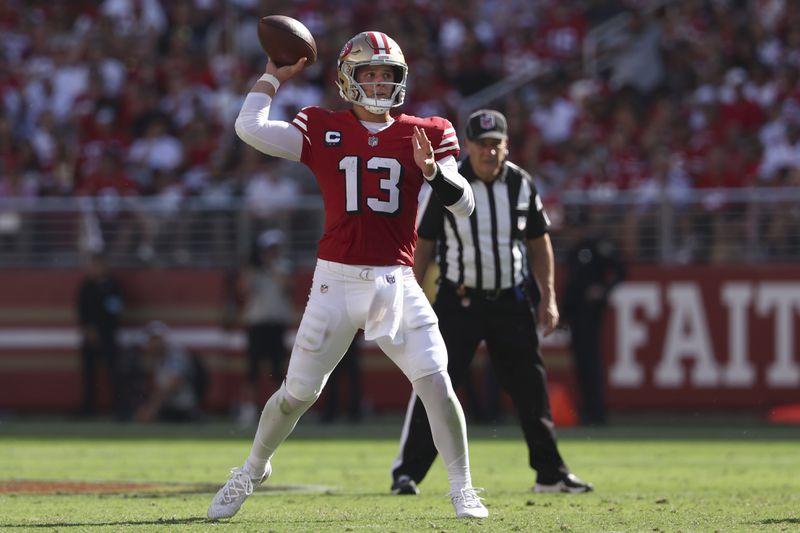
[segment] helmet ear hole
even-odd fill
[[[400,83],[404,82],[404,80],[405,68],[400,66],[393,66],[394,80],[395,82]]]

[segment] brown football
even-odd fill
[[[258,36],[261,46],[278,67],[293,64],[303,57],[307,58],[306,67],[317,60],[317,47],[314,38],[306,26],[296,19],[281,15],[273,15],[260,18],[258,26]]]

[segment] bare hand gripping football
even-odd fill
[[[306,26],[296,19],[281,15],[273,15],[260,18],[258,25],[258,36],[260,44],[272,61],[279,67],[295,64],[301,58],[306,57],[306,65],[310,65],[317,60],[317,47],[314,38]]]

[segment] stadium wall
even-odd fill
[[[761,408],[799,400],[800,392],[800,344],[797,333],[800,314],[800,280],[795,266],[721,267],[631,267],[628,280],[613,292],[604,333],[609,405],[613,410],[695,410]],[[80,366],[74,302],[81,275],[80,271],[3,270],[0,279],[0,410],[16,412],[66,412],[77,408],[80,398]],[[244,335],[236,323],[230,274],[216,269],[119,270],[127,301],[123,342],[134,342],[140,326],[153,319],[163,320],[171,326],[176,340],[199,352],[212,374],[207,407],[224,412],[235,403],[245,366]],[[364,395],[371,409],[379,412],[402,411],[411,389],[402,374],[369,342],[363,347]],[[551,382],[573,391],[568,332],[560,331],[544,340],[544,355]],[[301,310],[310,286],[311,272],[297,273],[295,300]],[[272,385],[266,378],[262,384],[264,395]],[[487,359],[479,353],[478,372]]]

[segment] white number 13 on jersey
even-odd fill
[[[379,184],[380,189],[388,193],[388,200],[375,197],[367,197],[366,204],[372,211],[380,213],[393,214],[397,213],[400,207],[400,194],[399,185],[402,173],[402,167],[396,159],[375,156],[370,158],[365,165],[368,171],[379,172],[385,176],[380,179]],[[347,156],[340,160],[339,169],[344,171],[345,177],[346,201],[346,211],[350,213],[360,211],[361,174],[360,158],[356,156]]]

